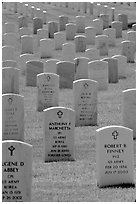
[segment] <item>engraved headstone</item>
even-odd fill
[[[43,28],[44,29],[37,29],[37,36],[38,44],[36,45],[40,46],[40,41],[41,39],[45,39],[48,38],[48,30],[47,30]]]
[[[37,34],[37,29],[39,29],[43,28],[43,19],[39,17],[35,17],[34,19],[33,17],[33,34]]]
[[[37,111],[42,111],[47,108],[51,107],[58,106],[59,100],[58,96],[59,88],[59,76],[57,74],[49,73],[42,73],[37,75]]]
[[[101,12],[101,8],[102,8],[100,3],[97,3],[96,6],[95,12],[96,11],[95,15],[98,17],[99,17]]]
[[[134,63],[135,61],[136,46],[134,42],[127,40],[126,41],[122,41],[121,43],[122,45],[122,49],[121,54],[127,57],[127,62],[130,63]]]
[[[108,57],[108,36],[104,35],[97,35],[95,39],[96,48],[99,49],[99,54],[100,56],[104,56],[107,55]]]
[[[33,37],[28,35],[23,35],[25,36],[21,36],[21,54],[30,53],[28,54],[33,54],[34,50],[33,52],[34,48],[34,46]]]
[[[2,47],[2,61],[9,60],[15,60],[15,48],[12,46],[6,46],[8,45]]]
[[[58,32],[58,22],[53,21],[49,21],[48,24],[48,37],[50,38],[54,38],[54,33]]]
[[[36,87],[36,84],[37,74],[43,73],[43,62],[42,62],[39,60],[31,60],[27,62],[26,63],[26,86],[31,86]]]
[[[52,107],[54,108],[49,108],[45,110],[44,111],[44,160],[45,162],[54,161],[70,161],[74,160],[74,139],[75,119],[75,111],[69,108],[61,107]]]
[[[61,32],[57,32],[55,33],[54,34],[54,38],[55,46],[55,50],[62,50],[62,46],[66,41],[66,37],[65,33]]]
[[[62,15],[60,16],[59,17],[59,31],[64,31],[66,28],[66,24],[68,24],[68,19],[69,21],[68,16]]]
[[[56,63],[60,61],[61,60],[54,59],[51,59],[47,60],[44,64],[44,72],[49,73],[55,73],[56,75],[57,71],[57,67]]]
[[[92,80],[94,80],[98,82],[98,90],[107,90],[108,86],[108,63],[106,62],[104,62],[100,60],[95,60],[88,63],[88,78]]]
[[[124,126],[129,128],[133,130],[133,139],[136,139],[136,89],[127,89],[122,92],[123,96],[122,97],[122,122]]]
[[[93,126],[97,125],[97,98],[98,82],[88,79],[81,79],[79,80],[75,80],[73,83],[74,101],[74,109],[76,113],[75,125],[78,126]]]
[[[122,22],[122,30],[127,30],[128,28],[128,16],[125,14],[118,14],[118,21]]]
[[[92,21],[92,25],[96,30],[96,35],[101,35],[103,32],[103,20],[99,19],[95,19]]]
[[[75,18],[76,22],[75,20],[76,28],[77,28],[76,31],[78,33],[85,33],[85,16],[76,16]]]
[[[85,52],[86,48],[86,36],[82,35],[76,35],[75,38],[75,46],[76,52]]]
[[[2,144],[2,201],[5,202],[31,202],[32,181],[32,167],[33,149],[32,145],[23,142],[17,141],[10,140],[6,141],[3,141]]]
[[[99,50],[96,48],[89,48],[85,50],[85,55],[88,59],[89,57],[89,61],[98,60],[100,58],[99,54]]]
[[[76,55],[75,49],[75,45],[72,43],[64,43],[62,46],[62,59],[64,60],[73,62],[74,59]]]
[[[96,29],[92,27],[86,27],[85,29],[85,33],[86,39],[88,46],[90,44],[94,45],[95,43]]]
[[[109,15],[105,14],[100,14],[100,19],[103,20],[103,29],[109,28]]]
[[[107,126],[96,130],[96,164],[97,180],[97,184],[100,188],[101,187],[126,184],[132,184],[134,183],[133,176],[134,175],[133,170],[133,131],[130,129],[126,128],[122,126]]]
[[[108,36],[108,46],[113,46],[114,47],[116,43],[116,30],[113,28],[106,28],[108,29],[104,29],[103,34],[107,36]]]
[[[116,31],[116,38],[121,38],[122,36],[122,22],[118,21],[114,21],[111,23],[111,27],[115,29]]]
[[[24,27],[28,27],[28,17],[24,16],[19,16],[18,19],[18,26],[19,28]]]
[[[19,72],[20,70],[16,68],[8,67],[4,68],[2,70],[2,94],[11,93],[19,94]]]
[[[87,79],[88,77],[88,66],[89,58],[83,57],[78,57],[74,59],[75,65],[75,80],[82,79]]]
[[[101,60],[104,61],[108,62],[108,82],[111,83],[118,83],[118,60],[114,58],[105,58]]]
[[[59,88],[68,88],[72,89],[73,85],[73,83],[75,75],[75,63],[67,61],[61,61],[55,64],[57,64],[57,74],[60,76],[59,81]]]
[[[122,55],[115,55],[111,58],[113,58],[117,59],[118,63],[118,76],[119,80],[121,78],[126,78],[126,74],[127,62],[127,57]]]
[[[17,62],[14,60],[4,60],[6,61],[2,61],[2,65],[3,69],[4,67],[8,67],[17,68]]]
[[[41,39],[40,42],[40,58],[51,58],[53,54],[54,48],[55,44],[54,46],[54,41],[51,39]]]
[[[24,96],[18,95],[19,94],[14,94],[8,93],[10,94],[3,94],[2,97],[2,140],[13,140],[24,141]]]

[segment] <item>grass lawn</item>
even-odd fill
[[[131,202],[135,200],[136,194],[136,190],[134,186],[98,188],[96,182],[96,142],[95,129],[109,125],[122,125],[122,91],[129,88],[136,88],[136,77],[135,75],[136,63],[127,64],[126,70],[127,72],[127,79],[120,79],[117,84],[108,84],[108,91],[98,91],[98,126],[76,127],[75,130],[75,162],[56,162],[44,163],[43,158],[43,112],[36,112],[36,107],[37,87],[25,87],[25,75],[20,75],[20,94],[24,96],[25,128],[25,141],[33,146],[33,151],[32,194],[32,202],[39,202],[80,202]],[[47,21],[52,20],[58,20],[58,16],[64,14],[69,16],[70,21],[74,22],[74,17],[81,13],[78,13],[69,9],[61,7],[60,8],[49,5],[47,7]],[[59,105],[62,106],[73,108],[73,90],[65,89],[59,90]],[[127,13],[128,15],[129,22],[136,22],[136,13],[135,8],[131,8],[125,5],[115,5],[116,9],[115,16],[119,13]],[[112,56],[116,54],[121,54],[121,46],[120,42],[127,39],[127,31],[123,31],[123,37],[120,39],[116,39],[116,48],[109,48],[109,56]],[[17,14],[9,14],[5,12],[2,20],[3,24],[7,21],[17,22]],[[62,55],[61,51],[54,51],[53,58],[62,60]],[[136,166],[135,158],[136,154],[136,145],[134,140],[134,178],[136,174],[135,170]],[[86,25],[91,25],[91,20],[95,17],[90,17],[86,13]],[[34,56],[39,59],[39,49],[35,46]],[[18,41],[18,48],[16,51],[17,62],[20,54],[20,45]],[[44,4],[35,3],[41,8],[45,7]],[[84,53],[77,53],[77,56],[84,56]],[[32,22],[30,19],[29,26],[32,30]],[[36,46],[36,35],[34,41]],[[36,4],[32,2],[29,4]],[[87,46],[88,48],[93,46]]]

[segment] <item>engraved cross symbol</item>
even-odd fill
[[[12,98],[8,98],[9,105],[11,105],[13,101],[13,99]]]
[[[112,133],[113,138],[116,139],[117,139],[117,138],[119,134],[116,130]]]
[[[15,149],[15,147],[11,146],[8,148],[10,151],[10,156],[13,156],[13,152]]]
[[[62,111],[58,111],[57,114],[59,118],[61,118],[63,114],[63,112]]]
[[[51,78],[48,74],[47,79],[47,81],[50,81],[50,77]]]
[[[88,84],[86,82],[84,85],[85,90],[88,86]]]

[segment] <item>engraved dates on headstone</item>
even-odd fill
[[[129,184],[133,184],[134,183],[133,176],[133,132],[131,129],[121,126],[107,126],[96,130],[96,154],[97,176],[97,185],[100,187],[115,185]]]
[[[31,200],[32,177],[32,146],[26,143],[17,141],[9,140],[2,142],[2,201],[5,202],[30,202]]]
[[[45,162],[54,161],[69,161],[74,160],[74,138],[75,118],[75,111],[69,108],[59,107],[52,107],[54,108],[49,108],[44,110],[44,160]]]

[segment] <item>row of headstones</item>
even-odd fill
[[[36,87],[39,82],[37,82],[38,76],[39,75],[42,79],[38,81],[42,81],[44,85],[43,77],[48,75],[54,76],[54,74],[59,75],[59,88],[66,88],[73,89],[73,80],[86,79],[90,79],[94,80],[98,82],[98,90],[108,90],[108,83],[117,83],[120,78],[126,78],[127,69],[127,57],[120,55],[116,55],[112,57],[108,58],[104,58],[101,60],[95,60],[89,62],[89,58],[83,57],[79,57],[74,59],[74,63],[69,61],[60,61],[56,59],[51,59],[46,61],[45,63],[39,60],[28,60],[29,56],[25,54],[21,57],[24,59],[24,64],[26,64],[25,71],[26,86]],[[2,62],[2,94],[8,93],[12,93],[19,94],[19,79],[20,71],[17,67],[16,61],[8,60]],[[47,81],[44,82],[47,83]]]
[[[95,4],[91,2],[83,2],[85,3],[77,2],[76,3],[70,2],[65,2],[65,5],[63,1],[60,5],[64,6],[66,8],[70,8],[75,9],[76,7],[76,11],[79,12],[82,10],[82,13],[86,14],[87,13],[91,14],[89,15],[94,15],[98,17],[101,12],[104,14],[110,13],[108,14],[113,15],[115,9],[116,8],[112,7],[111,8],[106,5],[104,5],[104,6],[98,3],[99,4]],[[8,11],[12,10],[12,7],[13,7],[13,13],[17,13],[21,15],[28,16],[29,16],[32,20],[34,16],[40,17],[44,16],[46,12],[47,6],[43,5],[43,9],[38,8],[37,9],[35,5],[33,6],[29,6],[29,4],[25,4],[21,2],[17,3],[16,1],[13,6],[9,3],[8,3],[7,7],[7,11]],[[60,4],[55,2],[56,3],[53,3],[54,6],[58,6]],[[3,2],[3,9],[6,9],[6,6]],[[73,6],[74,5],[76,6]]]
[[[96,173],[97,185],[100,187],[129,184],[134,185],[134,176],[133,153],[133,132],[131,129],[121,126],[108,126],[96,130]],[[33,149],[32,145],[23,142],[11,140],[7,140],[2,142],[2,201],[8,202],[11,201],[31,202],[32,180],[32,167]],[[45,112],[45,125],[47,128],[47,132],[48,136],[44,140],[44,161],[74,161],[74,111],[70,109],[58,108],[54,110],[50,109]],[[53,122],[53,118],[55,119]]]
[[[38,46],[40,43],[40,58],[47,58],[52,57],[53,52],[55,46],[55,49],[62,49],[63,51],[63,60],[70,60],[71,56],[73,56],[74,58],[75,52],[85,52],[86,50],[86,55],[90,56],[94,60],[97,55],[97,54],[101,56],[108,55],[108,45],[116,46],[115,45],[115,37],[122,37],[122,23],[118,22],[114,22],[112,23],[117,25],[121,24],[121,30],[116,27],[116,29],[112,28],[105,29],[104,31],[104,35],[101,35],[96,36],[96,32],[95,28],[91,27],[86,27],[85,29],[85,23],[83,26],[84,31],[87,35],[79,35],[75,36],[76,31],[75,33],[74,25],[76,28],[76,25],[71,23],[67,24],[63,24],[67,27],[65,28],[69,27],[68,32],[69,30],[69,35],[72,34],[71,39],[75,39],[75,46],[71,43],[64,43],[66,39],[65,34],[61,32],[57,32],[57,30],[54,31],[53,28],[52,34],[54,37],[54,41],[50,39],[42,39],[48,37],[46,36],[47,30],[43,29],[39,29],[38,42]],[[122,44],[122,54],[128,57],[128,62],[134,62],[135,53],[136,45],[135,47],[136,37],[136,32],[134,31],[129,31],[128,34],[128,41],[123,41]],[[26,53],[30,53],[33,54],[33,37],[31,36],[26,35],[21,37],[21,52],[22,54]],[[4,36],[4,42],[5,44],[14,45],[16,44],[16,40],[14,39],[15,35],[16,34],[10,33],[5,33]],[[3,56],[3,60],[8,57],[8,53],[10,53],[12,60],[14,57],[14,48],[8,47],[8,48],[4,46]],[[86,45],[89,44],[95,44],[95,40],[96,42],[96,48],[86,49]],[[82,23],[81,21],[83,16],[77,16],[81,19],[80,22],[81,22],[79,27],[81,30]],[[98,26],[100,19],[97,19],[93,21],[96,22],[97,26]],[[52,24],[52,28],[54,22],[48,22]],[[101,26],[100,31],[99,35],[102,31]],[[95,55],[93,54],[96,53]]]
[[[93,126],[97,125],[97,105],[98,101],[97,98],[98,82],[93,80],[87,79],[80,79],[82,80],[77,80],[73,82],[74,105],[74,109],[76,113],[74,120],[76,127],[83,126]],[[2,134],[3,140],[13,139],[15,140],[24,141],[24,97],[18,94],[8,93],[10,94],[2,94],[2,121],[3,129]],[[38,75],[38,85],[37,110],[45,112],[51,107],[51,110],[56,110],[55,106],[56,107],[60,106],[59,105],[58,96],[58,82],[59,76],[55,74],[45,74],[41,75]],[[134,135],[134,140],[136,136],[136,89],[129,89],[124,91],[123,90],[122,111],[122,124],[127,127],[133,129]],[[51,111],[51,115],[50,120],[51,118],[55,119]]]

